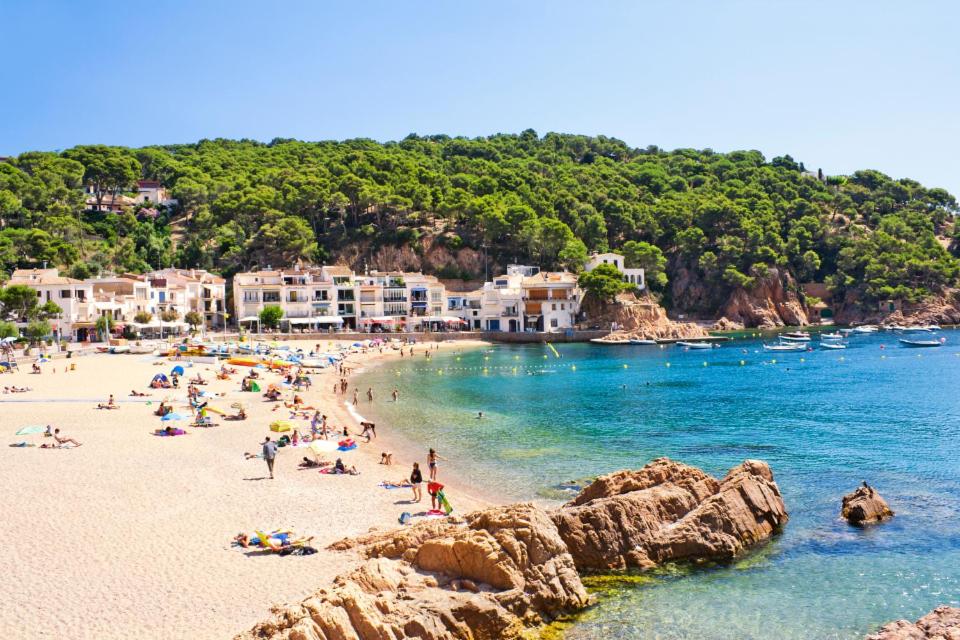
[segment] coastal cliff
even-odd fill
[[[754,282],[749,288],[738,287],[733,290],[719,312],[720,321],[733,323],[748,327],[770,328],[784,326],[806,326],[809,322],[805,306],[798,295],[796,283],[788,272],[782,272],[778,269],[772,268],[767,270],[765,275],[755,277]]]
[[[582,610],[592,602],[577,571],[603,571],[628,567],[649,568],[666,561],[727,560],[773,535],[787,521],[786,509],[767,463],[748,460],[718,480],[695,468],[661,458],[636,471],[624,471],[598,478],[571,502],[550,513],[529,503],[489,508],[453,520],[427,521],[406,528],[371,534],[334,543],[329,550],[360,554],[361,564],[326,588],[297,604],[274,610],[272,618],[237,636],[237,640],[375,640],[418,638],[430,640],[523,638],[533,629],[564,615]]]

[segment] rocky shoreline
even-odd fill
[[[519,638],[559,617],[581,611],[592,603],[580,574],[633,568],[647,570],[669,561],[727,561],[778,533],[789,517],[768,464],[749,459],[718,480],[695,468],[662,457],[635,471],[623,471],[598,478],[569,503],[550,512],[528,503],[485,509],[457,519],[430,521],[406,528],[372,533],[332,544],[331,549],[361,556],[360,566],[335,580],[333,587],[318,592],[298,604],[276,609],[271,619],[236,637],[240,640],[322,640],[422,638],[428,640]]]

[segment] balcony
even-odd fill
[[[519,313],[517,309],[513,308],[514,309],[507,309],[501,312],[501,317],[518,317]]]

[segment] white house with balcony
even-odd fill
[[[91,338],[96,317],[93,308],[93,287],[89,282],[61,276],[57,269],[16,269],[6,285],[24,285],[36,290],[39,306],[51,301],[59,306],[63,312],[49,320],[53,332],[59,337],[67,340],[84,341]],[[18,325],[25,326],[26,322],[18,322]]]
[[[322,330],[339,327],[348,322],[353,326],[355,315],[355,289],[351,272],[345,267],[296,267],[283,270],[263,270],[236,274],[233,279],[234,317],[239,325],[260,329],[260,313],[266,306],[278,306],[284,311],[280,327],[287,330],[305,329]]]
[[[620,254],[608,252],[606,253],[593,253],[588,260],[584,267],[585,271],[590,271],[602,264],[611,264],[617,268],[623,275],[624,282],[629,283],[639,290],[645,289],[645,269],[631,268],[625,268],[625,258]]]

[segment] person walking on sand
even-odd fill
[[[355,388],[353,396],[353,403],[352,403],[355,407],[358,403],[358,396],[359,390]]]
[[[267,436],[263,443],[262,450],[262,454],[267,464],[270,475],[270,479],[274,479],[274,466],[277,450],[277,445]]]
[[[373,394],[372,387],[369,387],[367,391],[367,396],[368,402],[372,402],[373,400]]]
[[[414,502],[418,503],[422,500],[421,487],[423,480],[421,472],[419,467],[419,463],[414,462],[410,478],[410,482],[412,487]]]
[[[431,481],[436,481],[438,465],[439,460],[444,459],[432,448],[430,448],[428,454],[428,460],[429,476]]]
[[[395,388],[392,392],[393,401],[396,403],[399,399],[399,393],[398,389]]]

